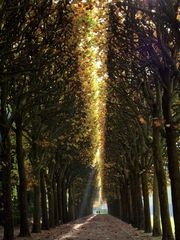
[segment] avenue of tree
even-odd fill
[[[170,219],[167,189],[167,183],[171,186],[173,210],[175,227],[175,238],[180,240],[180,181],[179,162],[180,140],[179,136],[180,106],[179,92],[180,88],[179,62],[180,58],[179,51],[180,44],[179,21],[179,8],[178,1],[161,0],[153,1],[118,1],[109,5],[109,13],[108,42],[107,52],[108,82],[105,137],[105,160],[104,169],[105,178],[104,187],[105,195],[107,199],[110,213],[132,224],[138,228],[143,229],[147,232],[152,232],[151,223],[149,195],[153,188],[153,236],[161,235],[160,219],[161,217],[162,231],[162,239],[174,239]]]
[[[1,222],[4,226],[4,240],[13,240],[13,223],[20,223],[20,236],[30,236],[29,218],[33,217],[32,232],[38,232],[42,229],[47,229],[66,222],[78,217],[85,187],[91,168],[90,163],[92,158],[91,129],[88,125],[85,101],[81,82],[78,76],[78,46],[80,39],[73,34],[78,31],[73,10],[67,1],[60,1],[55,4],[50,1],[23,1],[1,1],[0,5],[1,29],[0,73],[1,77],[0,82],[1,100],[0,125],[1,143],[0,147],[1,175]],[[89,196],[84,214],[90,214],[92,206],[92,197]]]
[[[4,229],[4,240],[14,240],[14,226],[18,224],[20,228],[19,237],[31,236],[31,231],[37,233],[92,213],[93,204],[101,187],[102,198],[107,202],[109,213],[155,236],[162,236],[163,240],[180,240],[180,158],[180,75],[179,71],[180,49],[180,10],[178,0],[99,0],[64,0],[60,1],[44,0],[1,0],[0,5],[0,200],[0,223]],[[171,187],[174,225],[176,231],[172,229],[167,186]],[[153,226],[151,220],[149,196],[153,192]],[[100,148],[99,160],[95,159]],[[95,167],[93,162],[100,164]]]

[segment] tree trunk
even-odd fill
[[[67,190],[66,185],[63,180],[62,187],[62,221],[63,223],[67,223],[68,219],[67,208]]]
[[[132,201],[131,191],[129,182],[128,185],[128,196],[129,200],[128,201],[130,205],[129,206],[129,210],[130,218],[128,223],[132,223],[133,217]]]
[[[57,188],[57,184],[55,178],[53,184],[53,188],[54,202],[54,215],[55,221],[54,219],[55,223],[56,226],[59,225],[59,216],[58,203]]]
[[[128,223],[132,222],[131,221],[131,203],[129,187],[128,185],[124,183],[121,187],[120,201],[121,209],[120,218],[124,221]]]
[[[119,200],[116,196],[116,198],[112,198],[109,202],[108,209],[110,214],[115,217],[118,218],[120,218],[119,204]]]
[[[59,219],[59,220],[62,224],[62,194],[61,181],[60,176],[57,181],[57,191],[58,203],[58,207],[59,215],[58,213]]]
[[[123,183],[120,189],[120,219],[123,219],[121,220],[126,221],[127,211],[126,213],[127,207],[127,203],[125,199],[124,186],[124,185]]]
[[[117,191],[118,191],[119,205],[119,217],[122,221],[124,216],[123,208],[124,204],[123,201],[122,190],[122,186],[120,185]]]
[[[175,226],[175,233],[176,239],[180,239],[180,176],[179,163],[177,150],[176,141],[176,129],[173,123],[171,109],[171,99],[170,94],[168,90],[164,89],[164,92],[162,100],[163,111],[165,123],[166,138],[167,148],[168,162],[168,166],[169,174],[171,182],[171,190],[172,196],[173,210]]]
[[[144,227],[144,220],[143,209],[142,200],[141,189],[140,178],[138,174],[136,173],[132,173],[131,178],[131,189],[132,199],[133,217],[133,226],[139,228],[139,229],[143,229]]]
[[[144,228],[145,232],[150,233],[152,231],[151,226],[151,222],[150,209],[149,196],[148,183],[148,179],[147,174],[145,171],[142,175],[142,190],[143,194],[144,206],[144,210],[145,224]]]
[[[74,208],[73,197],[72,190],[72,186],[69,186],[68,190],[69,194],[68,208],[69,210],[68,217],[69,221],[75,220],[74,219]]]
[[[21,118],[17,118],[16,121],[16,153],[18,166],[19,182],[19,189],[18,193],[19,201],[20,221],[20,231],[19,236],[22,237],[30,236],[28,220],[28,216],[27,197],[27,189],[26,172],[24,162],[24,156],[22,142],[22,120]]]
[[[158,185],[157,180],[156,173],[154,173],[153,186],[153,236],[161,236],[162,232],[161,232],[160,215],[160,208],[158,192]]]
[[[112,208],[112,200],[110,199],[107,200],[108,214],[113,215],[113,214],[112,211],[113,213]]]
[[[33,226],[32,231],[33,233],[37,233],[41,232],[41,228],[40,219],[41,218],[40,213],[41,206],[40,197],[41,199],[40,194],[40,173],[41,172],[37,171],[36,176],[36,182],[34,186],[34,201],[33,218]]]
[[[127,184],[126,186],[127,188],[125,192],[125,197],[127,209],[126,210],[127,213],[126,220],[127,223],[130,223],[132,218],[132,212],[131,203],[131,199],[129,185]]]
[[[51,184],[48,188],[48,195],[49,211],[49,224],[50,228],[54,228],[55,227],[55,223],[54,210],[54,197],[53,188]]]
[[[71,188],[71,192],[72,206],[72,220],[75,220],[75,210],[74,197],[74,187],[72,184]]]
[[[161,151],[160,134],[160,128],[158,127],[154,124],[153,129],[153,146],[154,162],[155,170],[157,175],[158,187],[159,191],[160,207],[161,214],[162,228],[162,233],[163,235],[162,239],[164,240],[168,239],[169,240],[174,239],[172,232],[171,223],[170,221],[169,208],[168,200],[167,189],[166,177],[162,159]]]
[[[44,175],[44,171],[42,169],[41,171],[41,177],[40,181],[41,187],[41,201],[42,217],[42,223],[41,228],[44,230],[48,230],[49,228],[48,210],[47,209],[47,197],[46,188]]]
[[[1,162],[0,162],[2,169],[2,182],[3,202],[4,207],[3,205],[4,232],[4,240],[10,240],[14,239],[14,234],[13,217],[12,210],[11,191],[11,162],[10,151],[11,145],[10,147],[9,129],[4,127],[5,126],[0,125],[0,134],[1,138],[0,151],[0,156]],[[3,120],[2,116],[0,116],[0,120]],[[3,121],[0,122],[3,123]]]
[[[138,217],[137,207],[136,203],[135,194],[136,189],[135,191],[132,178],[131,176],[131,192],[132,204],[133,214],[132,225],[133,227],[137,227],[138,218],[137,220]]]

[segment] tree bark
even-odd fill
[[[170,221],[169,208],[168,200],[167,189],[166,177],[162,159],[161,151],[160,134],[160,127],[157,127],[154,123],[153,128],[153,146],[154,162],[155,170],[157,175],[158,187],[159,191],[160,207],[161,216],[162,226],[162,235],[163,233],[162,239],[164,240],[168,239],[169,240],[174,239],[172,232],[171,223]]]
[[[67,206],[67,190],[65,182],[63,180],[62,185],[62,221],[63,223],[67,223],[68,219]]]
[[[124,205],[122,191],[122,185],[120,185],[118,190],[116,191],[118,191],[119,205],[119,216],[122,221],[124,217],[123,207]]]
[[[54,202],[54,215],[55,221],[54,219],[56,227],[58,224],[59,226],[59,215],[58,204],[57,187],[56,179],[55,178],[53,184],[53,188]]]
[[[139,228],[139,229],[143,229],[144,227],[144,220],[143,209],[142,200],[141,189],[140,178],[138,174],[136,173],[132,173],[131,176],[131,191],[132,199],[133,217],[133,226]]]
[[[42,169],[40,174],[41,174],[40,184],[41,186],[41,201],[42,217],[42,223],[41,228],[44,230],[48,230],[49,228],[48,210],[47,209],[47,195],[45,181],[44,175],[44,171]]]
[[[108,207],[109,213],[113,216],[117,218],[120,218],[119,204],[119,200],[116,196],[116,198],[112,198],[109,202]]]
[[[128,185],[124,183],[122,186],[120,192],[121,190],[120,204],[121,202],[121,212],[120,216],[122,220],[128,223],[130,223],[132,219],[131,206],[131,199],[130,194],[129,187]]]
[[[128,199],[130,206],[129,210],[130,216],[129,224],[130,223],[132,223],[133,219],[133,215],[132,202],[132,197],[131,192],[130,185],[128,182],[128,195],[129,201]]]
[[[0,134],[1,138],[0,151],[0,158],[1,162],[0,162],[2,169],[2,182],[3,202],[3,213],[4,225],[3,223],[4,229],[4,240],[13,240],[14,238],[14,234],[13,217],[12,210],[11,191],[11,162],[10,149],[11,147],[9,135],[9,129],[1,125],[0,126]],[[0,122],[3,123],[2,115],[0,115]],[[1,111],[0,114],[2,114]]]
[[[48,203],[49,207],[49,224],[50,228],[54,228],[55,227],[55,223],[54,210],[54,197],[53,188],[51,184],[48,188],[48,201],[49,205]]]
[[[59,219],[59,220],[62,224],[62,194],[61,181],[60,176],[57,181],[57,191],[58,203],[58,207],[59,215],[58,213]]]
[[[74,206],[73,197],[72,186],[69,186],[68,190],[69,194],[69,199],[68,203],[69,215],[68,213],[69,217],[68,215],[69,222],[70,221],[74,220]]]
[[[18,193],[19,201],[20,223],[20,231],[19,236],[22,237],[26,237],[30,236],[29,226],[28,221],[28,215],[27,196],[27,188],[26,173],[24,161],[24,157],[22,139],[22,121],[21,117],[20,117],[16,119],[16,153],[18,166],[19,182],[19,189]]]
[[[37,171],[36,174],[36,182],[34,186],[34,201],[33,218],[33,226],[32,231],[33,233],[37,233],[41,232],[41,227],[40,220],[41,216],[40,215],[41,204],[40,197],[41,199],[40,192],[40,171]]]
[[[145,224],[144,228],[145,232],[150,233],[152,231],[151,224],[150,207],[149,198],[148,181],[147,173],[145,171],[142,175],[142,188],[144,204],[144,212]]]
[[[161,236],[162,232],[161,231],[160,214],[160,206],[158,192],[158,185],[157,180],[156,173],[154,173],[153,186],[153,236]]]
[[[75,220],[75,208],[74,195],[74,185],[72,185],[71,188],[71,192],[72,204],[73,202],[72,207],[72,220]]]
[[[120,219],[123,219],[121,220],[126,221],[127,213],[127,203],[125,199],[126,198],[125,196],[124,189],[124,185],[123,183],[120,189]]]
[[[162,99],[163,112],[165,123],[166,138],[167,148],[168,162],[168,166],[169,174],[171,182],[171,190],[172,196],[173,210],[175,226],[175,233],[176,239],[180,239],[180,176],[179,163],[177,150],[176,141],[176,129],[173,123],[171,109],[171,95],[168,90],[164,89],[164,93]]]

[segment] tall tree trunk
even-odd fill
[[[131,196],[128,182],[126,186],[127,188],[125,192],[125,196],[127,209],[126,210],[127,214],[126,221],[128,223],[130,223],[132,219],[132,215],[131,200]]]
[[[173,210],[175,226],[175,233],[176,239],[180,239],[180,177],[179,162],[176,143],[176,129],[173,123],[171,105],[171,99],[170,94],[168,90],[164,89],[164,92],[162,100],[163,112],[165,123],[166,138],[167,148],[168,162],[168,166],[169,174],[171,182],[171,190],[172,196]]]
[[[75,220],[75,210],[74,197],[74,185],[72,185],[71,188],[71,192],[72,206],[72,220]]]
[[[53,188],[51,184],[48,188],[48,195],[49,211],[49,224],[50,228],[54,228],[55,227],[55,223],[54,210],[54,197]]]
[[[37,233],[41,232],[41,225],[40,220],[41,216],[40,211],[41,207],[41,203],[40,198],[41,198],[40,193],[40,172],[38,169],[35,176],[36,176],[36,182],[34,186],[34,201],[33,218],[33,226],[32,231],[33,233]]]
[[[144,172],[142,175],[142,188],[144,204],[144,210],[145,224],[144,228],[145,232],[150,233],[152,231],[151,224],[150,207],[149,198],[148,181],[147,172]]]
[[[111,198],[108,205],[108,210],[111,215],[117,218],[120,218],[120,213],[119,208],[120,210],[119,201],[119,200],[116,196],[115,198]]]
[[[70,221],[74,220],[74,212],[73,214],[74,209],[73,211],[74,206],[72,193],[72,189],[70,185],[68,189],[69,194],[68,209],[69,209],[68,216],[68,220]]]
[[[20,221],[20,231],[19,236],[23,237],[30,236],[28,220],[28,216],[27,197],[27,189],[26,172],[24,162],[24,157],[22,141],[22,121],[21,117],[20,117],[16,119],[16,153],[18,166],[19,182],[19,189],[18,193],[19,201]]]
[[[143,207],[142,202],[141,187],[139,174],[135,173],[132,173],[131,180],[131,192],[132,196],[133,218],[134,216],[133,222],[133,226],[139,228],[139,229],[143,229],[144,227],[144,220]]]
[[[171,223],[170,221],[169,208],[168,200],[167,189],[166,177],[163,163],[162,158],[161,152],[160,133],[160,127],[157,127],[155,123],[154,122],[153,129],[153,146],[154,162],[155,170],[157,175],[158,187],[159,191],[160,209],[161,213],[162,229],[162,235],[163,233],[162,239],[164,240],[168,239],[169,240],[174,239],[172,232]]]
[[[133,227],[137,227],[137,221],[138,223],[137,217],[138,219],[137,205],[136,207],[135,193],[136,189],[135,191],[132,178],[131,176],[131,184],[130,182],[131,186],[131,192],[132,204],[133,214],[132,225]]]
[[[132,202],[132,198],[130,186],[129,181],[128,179],[128,196],[129,200],[128,201],[130,205],[129,206],[129,210],[130,218],[128,223],[132,223],[133,219],[133,215]]]
[[[67,223],[68,219],[67,208],[67,190],[66,185],[64,180],[62,183],[62,219],[63,223]]]
[[[122,186],[120,185],[118,190],[116,190],[120,192],[118,192],[119,204],[119,216],[122,221],[124,216],[123,209],[123,201],[122,190]]]
[[[120,218],[124,221],[128,223],[132,222],[131,221],[131,203],[129,187],[127,184],[128,183],[124,183],[121,187],[120,202],[121,207],[121,211]]]
[[[53,184],[53,188],[54,202],[54,215],[55,221],[54,219],[56,227],[58,224],[59,226],[59,215],[58,204],[57,187],[56,179],[54,179]]]
[[[62,194],[61,181],[60,176],[57,181],[57,191],[58,203],[58,207],[59,215],[58,213],[59,217],[59,220],[62,224]]]
[[[127,207],[127,203],[125,199],[124,186],[124,184],[122,184],[120,190],[120,219],[123,219],[121,220],[126,221],[127,211],[126,213]]]
[[[161,231],[160,216],[160,207],[159,200],[158,189],[158,185],[157,180],[156,173],[154,173],[153,186],[153,236],[159,236],[163,233]]]
[[[108,212],[110,215],[114,215],[113,214],[112,211],[113,213],[112,208],[112,200],[109,198],[107,201]]]
[[[4,240],[10,240],[14,239],[14,234],[13,217],[12,210],[11,191],[11,160],[10,151],[11,145],[10,147],[9,129],[4,127],[5,126],[0,125],[1,144],[0,145],[0,158],[1,162],[0,162],[2,169],[2,183],[3,201],[3,205],[4,233]],[[4,122],[1,115],[0,117],[1,123],[5,123]],[[2,114],[1,111],[0,114]]]
[[[45,181],[44,175],[44,171],[42,169],[40,174],[41,174],[40,184],[41,188],[41,201],[42,217],[42,223],[41,228],[44,230],[48,230],[49,228],[48,210],[47,209],[47,195]]]

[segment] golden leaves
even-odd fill
[[[139,118],[139,122],[142,124],[147,124],[147,122],[142,115],[139,115],[138,118]]]
[[[155,127],[159,127],[163,126],[165,122],[164,119],[154,118],[153,120],[153,124]]]

